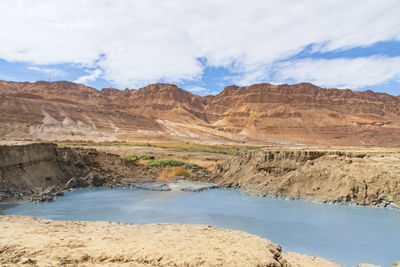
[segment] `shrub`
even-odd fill
[[[145,160],[154,160],[155,158],[154,156],[150,155],[138,155],[140,156],[134,155],[128,155],[124,157],[125,159],[130,160],[136,161]]]
[[[137,157],[138,162],[140,160],[154,160],[155,158],[155,157],[151,155],[147,155],[143,154],[145,155],[141,155]]]
[[[128,156],[124,156],[123,158],[129,160],[136,161],[137,160],[137,156],[135,155],[126,155]]]
[[[158,180],[165,182],[168,182],[171,178],[179,176],[183,176],[187,178],[191,176],[191,173],[180,166],[174,166],[176,167],[172,167],[164,168],[160,174],[158,178]]]

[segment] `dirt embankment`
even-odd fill
[[[57,147],[57,145],[48,143],[30,143],[32,144],[12,145],[4,145],[0,146],[0,201],[27,200],[33,201],[42,200],[50,200],[67,189],[73,188],[96,187],[104,186],[115,187],[121,187],[139,183],[154,182],[162,169],[155,167],[148,167],[129,160],[124,159],[117,155],[90,149],[63,147]],[[202,168],[191,167],[192,179],[196,179],[197,175],[203,175],[208,172]]]
[[[393,150],[372,150],[362,151],[352,150],[342,151],[323,149],[271,149],[241,152],[217,165],[212,174],[205,168],[187,166],[192,174],[190,180],[210,182],[223,186],[236,188],[256,194],[290,198],[297,198],[322,202],[351,203],[361,205],[387,207],[400,207],[400,152]],[[161,172],[161,168],[145,166],[122,158],[117,155],[91,149],[68,147],[58,147],[54,144],[44,143],[32,143],[28,144],[0,145],[0,201],[27,200],[31,201],[48,200],[70,188],[98,187],[104,186],[113,187],[122,187],[141,183],[154,182]]]
[[[11,266],[29,264],[33,266],[92,266],[96,265],[119,266],[272,266],[276,267],[283,266],[312,266],[337,267],[341,265],[320,258],[292,253],[282,254],[280,246],[266,239],[236,230],[230,230],[204,225],[164,224],[134,225],[125,223],[57,221],[43,220],[28,217],[10,216],[0,216],[0,266]]]
[[[393,207],[400,206],[400,153],[368,152],[368,153],[353,151],[346,152],[321,150],[310,151],[306,150],[271,150],[253,151],[238,153],[231,159],[225,161],[216,167],[210,179],[204,180],[228,187],[238,188],[242,190],[263,195],[268,195],[287,198],[297,198],[322,202],[351,203],[361,205],[385,207],[389,206]]]

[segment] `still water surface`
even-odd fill
[[[362,262],[390,266],[395,261],[400,261],[400,212],[396,210],[323,204],[304,201],[293,201],[271,198],[245,195],[235,190],[216,189],[199,192],[184,192],[176,190],[166,192],[125,189],[95,189],[70,191],[54,202],[42,203],[31,203],[4,206],[0,207],[2,214],[22,215],[57,220],[101,220],[127,222],[139,224],[168,222],[169,223],[186,223],[209,224],[225,228],[237,229],[265,237],[281,245],[284,252],[291,251],[327,258],[347,266],[355,266]]]

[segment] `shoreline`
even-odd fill
[[[400,153],[387,153],[374,151],[370,153],[345,151],[342,152],[318,149],[309,150],[285,149],[273,149],[239,152],[224,161],[218,161],[212,170],[199,166],[184,165],[184,169],[192,175],[187,180],[211,183],[221,187],[238,189],[244,193],[288,199],[299,199],[327,203],[379,207],[399,208],[400,198],[400,167]],[[90,148],[72,147],[60,147],[51,143],[31,143],[8,146],[0,146],[0,201],[12,202],[12,199],[25,199],[29,201],[49,201],[69,188],[117,187],[134,186],[142,183],[155,182],[165,168],[158,166],[148,166],[137,161],[129,160],[120,155]],[[135,154],[136,147],[124,149],[124,154]],[[197,159],[207,159],[208,154],[202,155],[196,154]],[[190,158],[191,152],[186,152],[180,156]],[[146,149],[155,152],[150,148],[140,148],[141,153],[146,153]]]
[[[321,201],[309,199],[297,198],[265,194],[244,190],[240,188],[231,187],[216,185],[216,184],[211,188],[202,188],[199,190],[186,190],[189,192],[197,192],[207,190],[217,189],[234,190],[242,194],[250,196],[265,198],[273,198],[285,200],[290,201],[301,201],[313,203],[318,204],[324,204],[338,206],[364,207],[368,208],[385,209],[394,210],[400,212],[400,207],[395,204],[386,206],[385,207],[379,206],[364,205],[352,202],[343,202]],[[72,188],[59,191],[55,193],[54,198],[46,200],[19,200],[17,199],[4,201],[0,200],[0,206],[5,205],[16,205],[28,203],[37,203],[50,202],[57,201],[57,198],[62,197],[66,193],[78,190],[106,189],[118,189],[137,190],[160,191],[171,191],[169,190],[145,187],[142,183],[140,183],[135,185],[135,184],[120,186],[89,187],[76,188]],[[209,186],[209,183],[199,181],[187,180],[181,178],[178,180],[183,180],[190,183],[191,182],[201,183]],[[150,185],[159,183],[159,181],[145,183]],[[184,189],[177,189],[183,191],[187,191]],[[174,185],[174,182],[170,183]],[[163,184],[169,184],[168,182]]]
[[[88,199],[92,191],[96,200],[99,196],[99,198],[104,198],[101,196],[104,196],[107,202],[105,202],[105,203],[107,207],[109,203],[111,206],[113,202],[112,199],[108,196],[113,196],[119,198],[121,197],[119,196],[126,196],[127,198],[126,199],[131,199],[130,194],[131,195],[134,196],[136,190],[132,189],[124,188],[125,189],[119,188],[112,188],[108,189],[104,188],[99,188],[95,189],[81,189],[73,190],[69,196],[67,195],[66,197],[71,200],[76,196],[80,199]],[[325,210],[330,211],[328,210],[339,211],[343,209],[339,208],[333,208],[325,207],[325,208],[320,204],[322,203],[301,203],[295,204],[295,202],[291,202],[294,204],[283,203],[288,201],[282,200],[277,201],[269,199],[271,200],[266,200],[265,204],[272,207],[275,202],[278,206],[287,207],[301,205],[298,207],[304,207],[308,209],[311,208],[316,208],[323,212]],[[185,200],[188,196],[190,200],[194,195],[189,193],[188,195],[186,192],[181,192],[177,190],[174,192],[172,192],[164,194],[156,192],[154,194],[150,192],[149,193],[145,192],[142,191],[144,190],[139,190],[143,192],[144,193],[139,193],[138,197],[133,197],[132,199],[135,199],[140,202],[137,204],[141,205],[140,201],[141,201],[142,198],[144,200],[148,198],[145,196],[156,196],[160,199],[164,199],[165,197],[170,198],[167,196],[177,196],[177,197],[182,199],[182,195]],[[221,195],[228,194],[235,198],[239,197],[246,201],[247,203],[247,199],[252,199],[244,196],[240,196],[243,194],[238,190],[234,190],[230,189],[222,188],[223,191],[219,192],[220,190],[204,194],[210,194],[218,198],[221,192]],[[285,249],[286,245],[287,246],[291,244],[286,243],[280,239],[276,239],[276,235],[275,237],[273,233],[270,228],[269,234],[260,234],[258,235],[263,236],[266,238],[270,238],[279,244],[284,245],[285,243],[285,246],[283,250],[283,252],[292,251],[300,251],[304,253],[306,252],[300,248],[302,247],[294,246],[296,247],[291,246],[291,249]],[[136,223],[140,223],[140,225],[157,223],[172,222],[174,221],[168,220],[163,219],[156,222],[154,220],[150,220],[146,219],[145,221],[141,220],[139,215],[139,218],[133,217],[129,220],[124,219],[124,217],[119,217],[121,221]],[[60,221],[71,220],[83,220],[81,221],[76,221],[77,223],[84,222],[89,218],[84,218],[79,215],[80,214],[85,214],[78,211],[79,212],[73,212],[70,214],[74,214],[79,216],[69,216],[65,217]],[[309,250],[308,253],[313,253],[310,255],[319,255],[320,257],[324,257],[330,259],[334,259],[339,262],[340,262],[341,258],[339,257],[329,257],[329,251],[336,251],[332,248],[328,250],[328,254],[320,254],[312,250]],[[99,216],[101,217],[97,217],[91,218],[97,220],[113,221],[117,222],[119,220],[115,220],[116,217],[112,216]],[[240,229],[243,231],[247,231],[252,232],[252,230],[245,228],[238,228],[234,226],[228,225],[222,226],[224,225],[220,225],[220,227],[226,227],[231,229],[233,228]],[[39,203],[40,204],[34,204],[26,205],[26,207],[21,208],[26,210],[26,208],[31,209],[31,208],[36,209],[35,206],[40,209],[40,205],[43,205]],[[366,210],[362,211],[361,209],[357,209],[361,212],[364,213],[374,212],[371,210]],[[199,220],[191,220],[186,222],[191,223],[195,223],[193,224],[199,223]],[[346,209],[347,211],[352,213],[354,212],[358,213],[356,209]],[[203,223],[208,224],[214,225],[216,224],[211,221],[203,221]],[[381,215],[383,216],[390,213],[388,213],[381,211],[376,213]],[[56,205],[55,203],[50,205],[54,208],[53,209],[57,210],[57,204]],[[65,201],[68,199],[62,200],[55,200],[65,203],[61,205],[67,204],[68,205]],[[57,220],[53,222],[58,222],[59,219],[55,218],[48,217],[48,219],[52,219],[52,220],[56,219]],[[41,216],[38,212],[37,215],[34,215],[34,213],[24,213],[27,214],[32,214],[34,216]],[[255,200],[255,203],[259,203],[259,201],[263,201],[260,198],[259,200]],[[191,209],[185,209],[190,212],[191,211],[195,212],[195,210]],[[374,260],[370,258],[369,257],[369,262],[374,262]],[[292,221],[296,223],[296,219],[292,217]],[[356,266],[358,262],[355,262],[355,264],[350,266]],[[118,209],[119,209],[120,206],[113,206]],[[128,200],[130,201],[124,203],[132,203],[131,200]],[[244,211],[243,215],[246,216],[246,211]],[[200,195],[197,197],[193,197],[197,199],[201,196]],[[380,255],[385,252],[380,251]],[[76,202],[79,206],[80,201]],[[97,202],[95,200],[94,204],[95,206]],[[123,201],[121,207],[123,207],[124,206]],[[277,216],[272,214],[268,216]],[[231,191],[230,193],[228,192],[222,192],[225,191]],[[100,207],[103,205],[99,203],[101,205],[97,205]],[[165,216],[161,218],[169,218]],[[355,259],[363,259],[359,257]],[[72,194],[77,193],[77,196]],[[314,230],[310,229],[311,233]],[[306,267],[311,266],[309,265],[305,265]],[[227,203],[231,203],[233,202],[228,202],[224,201]],[[309,202],[307,201],[300,201],[303,202]],[[235,207],[233,204],[230,206]],[[10,216],[8,215],[1,215],[4,216]],[[267,228],[271,227],[266,225]],[[150,212],[153,209],[149,209]],[[23,214],[19,212],[18,213],[22,215]],[[392,256],[391,260],[394,260]],[[98,211],[102,212],[101,209]],[[396,214],[391,213],[391,214],[396,215]],[[328,240],[332,240],[330,239],[326,240],[329,242]],[[264,213],[267,214],[271,214],[269,213]],[[285,210],[281,211],[285,212]],[[51,214],[53,213],[49,213],[47,214]],[[332,228],[330,229],[334,229],[336,228]],[[334,239],[332,239],[333,243]],[[393,245],[397,247],[395,244]],[[47,203],[46,206],[44,207],[47,207]],[[45,217],[45,214],[41,214],[44,215]],[[222,212],[224,212],[223,209]],[[0,232],[2,232],[1,229]],[[397,258],[394,259],[397,260]],[[124,191],[126,192],[121,192]],[[256,197],[259,198],[261,197]],[[221,198],[224,199],[226,198]],[[314,205],[317,204],[319,205]],[[92,206],[87,206],[90,207]],[[397,215],[396,218],[398,217]],[[376,265],[376,260],[375,263]]]

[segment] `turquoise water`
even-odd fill
[[[400,212],[395,210],[348,206],[340,206],[302,201],[292,201],[272,198],[249,196],[234,190],[216,189],[199,192],[184,192],[176,190],[166,192],[133,190],[129,189],[95,189],[70,191],[54,202],[42,203],[30,203],[15,205],[1,206],[1,214],[23,215],[58,220],[100,220],[129,222],[140,224],[165,222],[172,223],[186,223],[209,224],[221,227],[241,230],[265,237],[281,245],[284,251],[292,251],[327,258],[347,266],[355,266],[362,262],[390,266],[395,261],[400,261]]]

